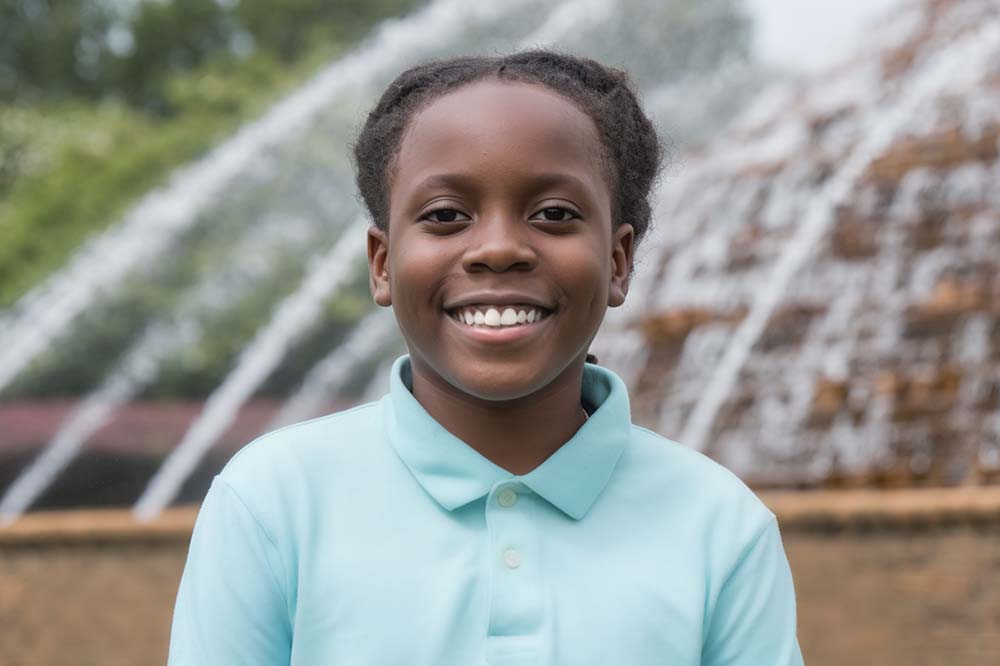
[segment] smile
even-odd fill
[[[447,313],[457,322],[471,328],[505,328],[523,326],[540,321],[549,316],[551,312],[543,308],[532,305],[511,304],[507,306],[493,305],[470,305],[452,309]]]
[[[462,337],[475,343],[488,345],[538,342],[541,334],[548,329],[547,324],[552,317],[553,311],[536,305],[520,304],[470,304],[446,310],[446,318],[462,333]]]

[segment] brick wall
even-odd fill
[[[809,666],[840,666],[844,664],[931,666],[969,666],[1000,662],[1000,532],[1000,487],[942,491],[790,493],[763,495],[779,516],[798,594],[800,643]],[[152,526],[135,527],[122,512],[78,512],[32,516],[0,532],[0,664],[7,666],[117,666],[165,663],[171,610],[183,563],[193,512],[178,510]]]

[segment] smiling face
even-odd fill
[[[591,119],[572,102],[540,85],[490,80],[477,81],[438,98],[414,116],[403,137],[391,177],[388,232],[371,228],[368,249],[374,299],[381,305],[392,305],[410,353],[415,383],[425,380],[446,393],[493,401],[515,400],[579,383],[585,355],[608,307],[624,302],[632,256],[633,232],[627,223],[612,229],[612,197],[598,135]]]

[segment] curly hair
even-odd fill
[[[404,71],[390,84],[369,114],[353,148],[358,188],[375,226],[388,230],[389,194],[393,167],[407,125],[416,114],[434,100],[470,83],[489,78],[542,85],[567,98],[591,118],[598,131],[608,169],[613,204],[612,219],[615,228],[625,220],[633,226],[637,245],[649,228],[651,217],[650,194],[658,175],[664,150],[655,128],[642,109],[628,75],[623,71],[605,66],[591,59],[537,49],[500,56],[472,56],[429,62]]]

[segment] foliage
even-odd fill
[[[0,101],[45,101],[76,97],[94,100],[115,96],[127,100],[130,105],[165,114],[177,112],[166,95],[167,82],[177,73],[191,71],[220,56],[245,57],[252,53],[265,53],[285,65],[300,60],[303,55],[326,45],[351,43],[382,18],[405,12],[417,4],[410,0],[237,0],[0,0]]]
[[[161,0],[137,4],[130,14],[103,0],[0,0],[0,101],[0,154],[0,308],[8,305],[63,262],[79,244],[117,219],[132,201],[164,179],[171,169],[196,157],[324,63],[358,39],[377,19],[415,6],[415,0],[349,1],[291,0],[277,5],[268,1]],[[131,38],[132,49],[121,48]]]
[[[177,261],[160,264],[151,273],[125,283],[78,318],[72,332],[35,359],[29,371],[22,373],[4,395],[26,398],[84,394],[106,380],[109,370],[157,324],[172,324],[177,333],[192,326],[201,333],[179,345],[165,357],[155,383],[140,390],[146,398],[207,397],[233,367],[239,355],[273,313],[277,304],[299,286],[307,266],[297,251],[298,262],[280,248],[269,263],[273,268],[255,277],[243,276],[236,279],[252,280],[251,288],[235,291],[224,287],[226,307],[208,306],[193,309],[183,305],[187,293],[207,279],[221,280],[215,265],[232,258],[232,241],[227,229],[193,229],[175,251]],[[281,365],[259,392],[284,396],[295,389],[306,372],[349,334],[356,323],[373,306],[368,292],[368,267],[360,261],[345,286],[327,299],[317,323],[289,352]]]
[[[160,181],[174,167],[196,157],[241,122],[259,111],[267,101],[305,73],[277,67],[262,57],[251,63],[221,61],[203,66],[197,73],[177,76],[168,83],[169,100],[184,111],[169,119],[154,117],[115,101],[91,104],[77,101],[0,109],[0,192],[5,196],[0,207],[0,230],[5,240],[0,246],[0,304],[8,304],[65,260],[69,253],[94,232],[116,220],[129,204]]]

